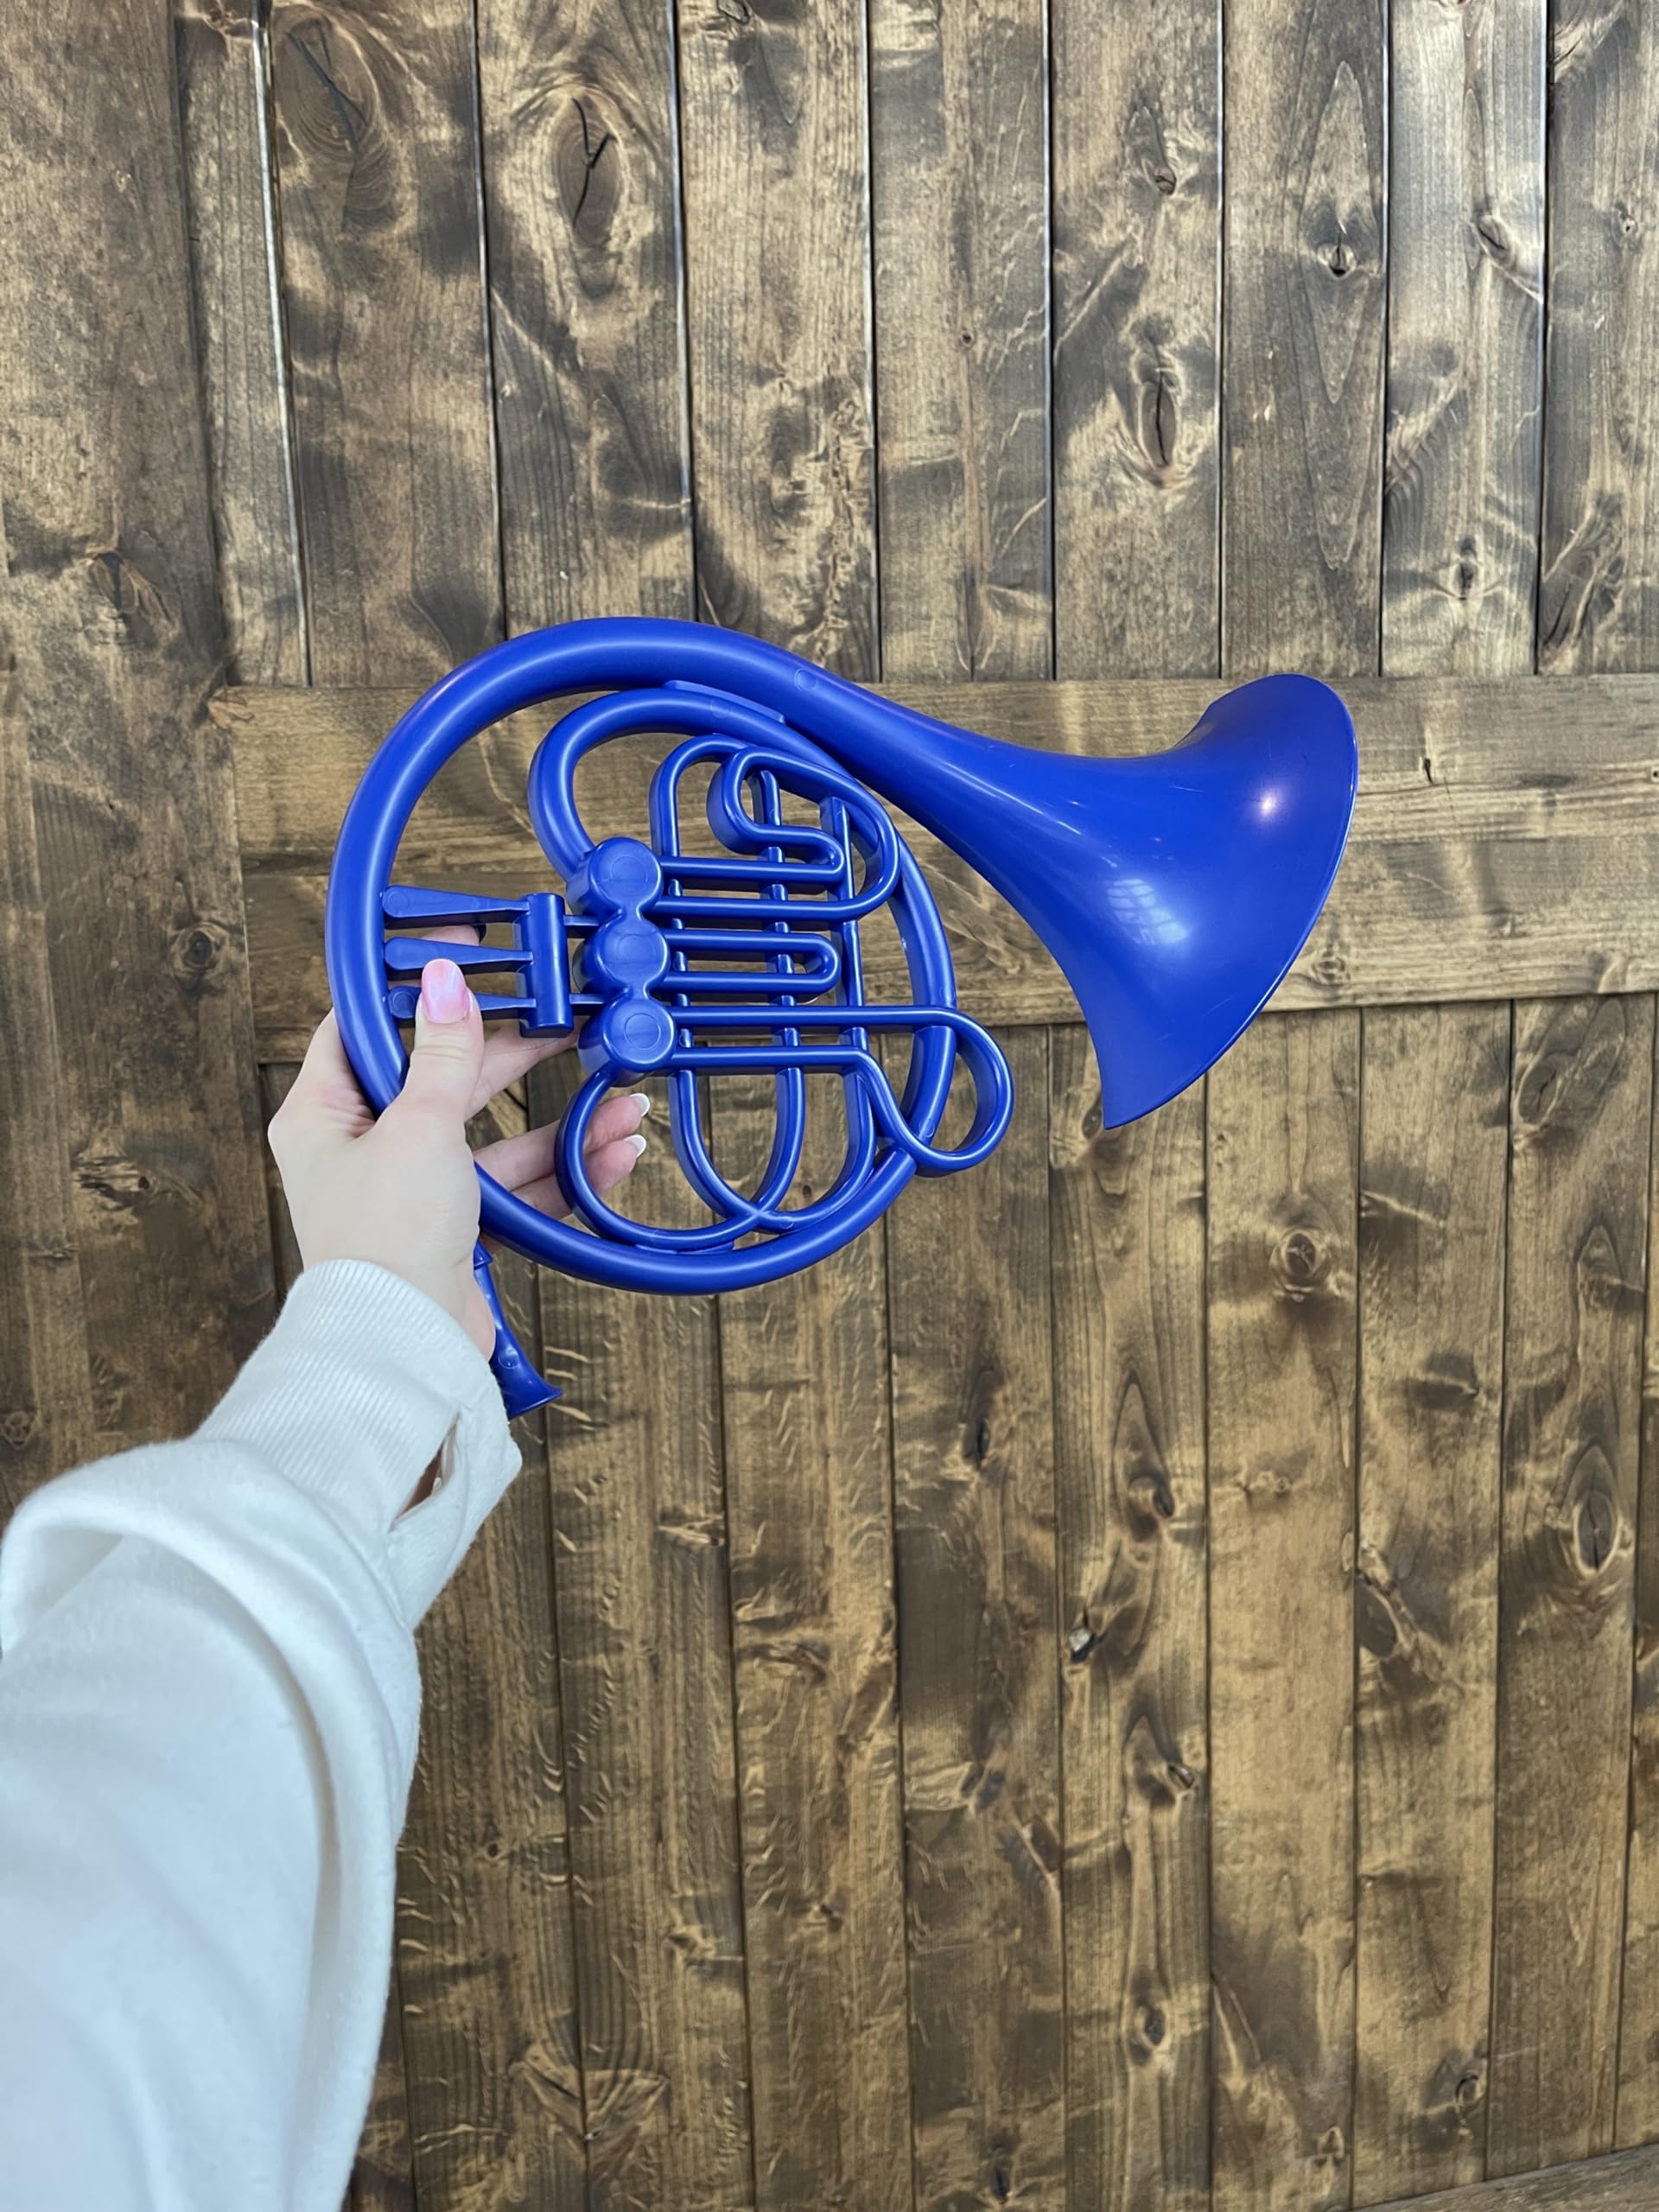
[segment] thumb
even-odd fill
[[[399,1103],[464,1124],[472,1112],[481,1074],[484,1047],[481,1014],[460,968],[452,961],[442,957],[428,963],[423,969],[410,1065]]]

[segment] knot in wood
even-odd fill
[[[1286,1228],[1274,1240],[1269,1252],[1269,1271],[1275,1295],[1299,1302],[1323,1288],[1329,1281],[1335,1262],[1334,1241],[1322,1224],[1302,1222]]]
[[[21,1452],[32,1440],[39,1427],[38,1414],[28,1409],[16,1409],[6,1414],[0,1421],[0,1438],[11,1450]]]
[[[1308,973],[1323,988],[1334,991],[1347,982],[1350,973],[1350,963],[1335,933],[1327,930],[1308,964]]]
[[[168,964],[174,976],[192,993],[200,988],[220,966],[229,944],[229,932],[218,922],[199,918],[175,931],[168,942]]]
[[[569,102],[561,113],[554,137],[553,162],[559,200],[577,244],[586,247],[600,246],[607,241],[621,194],[620,149],[616,132],[606,122],[594,96],[588,92]]]

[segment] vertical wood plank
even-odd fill
[[[270,24],[276,150],[313,671],[324,682],[425,681],[491,642],[502,626],[480,190],[473,15],[462,0],[429,0],[412,11],[365,0],[328,10],[279,0]],[[402,2018],[391,2020],[358,2192],[374,2205],[410,2191],[437,2204],[499,2191],[557,2208],[582,2202],[585,2178],[546,1494],[532,1472],[515,1484],[422,1630],[423,1661],[432,1686],[402,1857],[397,1980]],[[401,2141],[398,2034],[407,2076],[407,2150]],[[509,1303],[526,1294],[520,1270],[505,1268],[500,1286]],[[533,1469],[541,1439],[527,1431],[524,1446]]]
[[[1056,1031],[1052,1098],[1055,1391],[1062,1603],[1071,1642],[1063,1692],[1068,2189],[1077,2203],[1196,2207],[1209,2196],[1210,2013],[1204,1388],[1203,1089],[1129,1132],[1099,1133],[1097,1081],[1081,1032]],[[1209,672],[1219,664],[1220,9],[1201,0],[1128,24],[1087,0],[1054,0],[1054,413],[1057,671],[1064,676]]]
[[[723,1299],[721,1308],[721,1389],[732,1547],[732,1596],[757,2152],[756,2203],[798,2211],[908,2212],[912,2194],[905,1903],[898,1733],[887,1351],[878,1235],[849,1246],[798,1278]],[[776,1116],[772,1084],[754,1077],[714,1084],[713,1126],[720,1156],[759,1163],[767,1156]],[[841,1165],[841,1141],[812,1096],[804,1172],[791,1204],[820,1196]]]
[[[679,12],[686,273],[699,610],[855,677],[877,672],[865,10],[853,0],[809,9],[792,0],[776,9],[706,5]],[[836,1546],[808,1586],[773,1455],[779,1422],[805,1419],[803,1407],[760,1408],[752,1393],[758,1300],[721,1319],[721,1363],[733,1562],[740,1562],[738,1732],[758,2204],[905,2203],[906,2084],[891,1984],[901,1868],[887,1797],[891,1722],[881,1709],[882,1611],[862,1575],[879,1532],[868,1518],[885,1479],[886,1440],[867,1403],[846,1408],[849,1433],[814,1404],[830,1444],[824,1459],[803,1441],[802,1479],[834,1484],[800,1509]],[[837,1264],[774,1285],[765,1297],[767,1339],[804,1361],[807,1347],[835,1344],[838,1372],[878,1376],[883,1365],[880,1234],[862,1239]],[[805,1698],[805,1736],[791,1743],[780,1726],[781,1684],[757,1621],[768,1593],[787,1593],[809,1611],[824,1643],[827,1696]],[[802,1808],[791,1793],[834,1773],[843,1777],[846,1802],[814,1808],[825,1825],[808,1862],[780,1870],[782,1840]],[[864,1894],[830,1892],[839,1928],[823,1921],[818,1879],[838,1853],[869,1878]],[[849,2044],[846,2024],[868,2004],[867,2042]],[[861,1682],[872,1704],[868,1713],[844,1702]]]
[[[1064,1994],[1060,1880],[1057,1617],[1046,1144],[1039,1102],[1047,1095],[1047,1033],[1027,1029],[1003,1036],[1018,1095],[1028,1104],[991,1160],[974,1173],[968,1205],[938,1182],[913,1184],[888,1221],[903,1758],[910,1887],[912,2003],[918,2203],[930,2212],[978,2202],[1058,2202],[1065,2189]]]
[[[1471,2183],[1484,2172],[1491,2005],[1502,1294],[1507,1179],[1508,1009],[1394,1009],[1364,1017],[1358,1698],[1355,2198],[1360,2203]],[[1448,12],[1428,0],[1405,0],[1390,15],[1393,141],[1382,637],[1384,672],[1513,676],[1532,665],[1539,500],[1545,18],[1530,5]]]
[[[722,1476],[718,1348],[710,1300],[613,1293],[547,1271],[540,1278],[546,1370],[566,1395],[550,1412],[550,1461],[580,1985],[582,2047],[592,2212],[734,2212],[753,2202],[742,1910],[740,1892],[727,1518]],[[661,1129],[630,1179],[628,1207],[644,1219],[683,1220],[690,1202]],[[551,1119],[571,1072],[557,1062],[543,1075],[535,1116]]]
[[[1634,1597],[1636,1638],[1625,1924],[1621,1989],[1615,2143],[1621,2147],[1659,2139],[1659,1269],[1654,1266],[1656,1222],[1659,1222],[1659,1146],[1649,1129],[1650,1167],[1648,1217],[1649,1254],[1644,1335],[1637,1529]]]
[[[1230,10],[1226,57],[1225,365],[1227,442],[1223,607],[1225,669],[1238,678],[1286,661],[1325,675],[1375,668],[1377,647],[1385,249],[1385,22],[1380,0],[1291,0],[1287,5]]]
[[[1645,671],[1659,666],[1659,574],[1651,554],[1659,524],[1659,389],[1649,368],[1659,346],[1659,273],[1647,248],[1656,161],[1659,161],[1659,28],[1649,11],[1564,0],[1553,10],[1548,163],[1548,280],[1542,556],[1537,648],[1541,670]]]
[[[1220,580],[1220,9],[1217,0],[1194,0],[1128,14],[1105,0],[1053,0],[1054,491],[1057,659],[1062,675],[1209,674],[1217,667]]]
[[[1204,1092],[1200,1087],[1131,1131],[1099,1132],[1097,1079],[1081,1031],[1054,1032],[1051,1118],[1055,1402],[1062,1607],[1070,1640],[1062,1688],[1068,2190],[1077,2205],[1195,2207],[1209,2200],[1211,2064],[1204,1385]],[[1219,665],[1221,10],[1213,0],[1192,0],[1132,22],[1091,0],[1053,0],[1054,415],[1057,672],[1065,677],[1211,672]]]
[[[1209,2204],[1210,2042],[1207,1824],[1205,1349],[1205,1088],[1196,1085],[1158,1113],[1122,1130],[1101,1128],[1098,1077],[1086,1031],[1075,1026],[1051,1033],[1051,1141],[1055,1446],[1066,1665],[1063,1695],[1069,2202],[1194,2212]]]
[[[1045,0],[997,0],[969,11],[901,0],[875,0],[871,9],[871,155],[878,412],[883,666],[903,677],[1014,678],[1050,672],[1052,614],[1047,450],[1047,231]]]
[[[255,0],[183,0],[175,13],[182,139],[186,165],[194,296],[228,674],[236,681],[302,683],[308,675],[303,598],[278,270],[264,10]]]
[[[1382,664],[1385,673],[1518,674],[1530,668],[1538,563],[1543,231],[1544,11],[1525,0],[1449,10],[1435,0],[1396,0],[1391,16],[1393,162],[1389,251],[1388,431],[1383,518]]]
[[[1508,2174],[1607,2150],[1613,2136],[1630,1740],[1633,1561],[1654,1025],[1650,1000],[1608,998],[1517,1006],[1513,1074],[1500,1627],[1496,1939],[1488,2171]]]
[[[1335,2208],[1349,2202],[1353,2051],[1352,1605],[1359,1016],[1286,1014],[1256,1025],[1211,1073],[1209,1090],[1209,1371],[1213,1957],[1217,2084],[1214,2201],[1218,2207]]]
[[[711,1301],[639,1297],[545,1277],[540,1287],[543,1359],[567,1394],[549,1415],[550,1490],[586,2134],[594,2212],[681,2203],[717,2212],[753,2201],[716,1319]],[[550,6],[546,0],[487,0],[480,15],[480,70],[508,628],[603,613],[688,614],[693,605],[681,298],[672,10],[663,4]],[[630,1186],[630,1206],[671,1209],[682,1198],[662,1123]],[[538,1075],[530,1095],[537,1120],[555,1118],[572,1074],[565,1063]]]
[[[1370,1010],[1363,1017],[1363,1120],[1361,1166],[1361,1336],[1357,1853],[1357,2050],[1353,2196],[1359,2204],[1469,2183],[1484,2174],[1491,1958],[1498,1516],[1510,1016],[1504,1005]]]
[[[665,0],[482,0],[479,10],[480,78],[508,624],[518,629],[595,613],[686,616],[691,610],[691,563],[675,106],[674,10]]]
[[[73,1188],[62,1141],[61,1075],[48,963],[46,925],[29,780],[26,723],[10,683],[0,694],[0,1523],[40,1482],[74,1464],[90,1447],[93,1427],[89,1359],[77,1258]],[[0,606],[0,636],[9,654],[16,653],[9,606]]]
[[[958,1594],[964,1618],[977,1601],[1001,1618],[1018,1718],[988,1719],[967,1642],[943,1643],[928,1563],[952,1536],[930,1523],[931,1467],[957,1429],[980,1357],[1009,1360],[1008,1417],[1049,1432],[1047,1344],[998,1309],[1010,1278],[967,1290],[968,1255],[995,1241],[998,1209],[1013,1193],[1033,1224],[1015,1262],[1033,1292],[1047,1249],[1035,1217],[1043,1211],[1044,1042],[1022,1036],[1021,1142],[1010,1184],[985,1171],[909,1189],[888,1226],[887,1298],[895,1314],[892,1389],[908,1421],[900,1454],[899,1599],[907,1715],[920,1695],[929,1715],[906,1761],[917,2200],[929,2208],[1063,2187],[1064,2047],[1046,2020],[1033,2044],[1006,1976],[1014,1927],[1037,1946],[1019,1969],[1040,2010],[1059,2003],[1058,1744],[1052,1695],[1052,1529],[1050,1459],[1034,1433],[985,1478],[1012,1481],[1043,1528],[1041,1561],[1019,1560],[1010,1602],[997,1558],[968,1551],[980,1529],[975,1510],[950,1512],[968,1575]],[[890,677],[1041,677],[1052,666],[1049,499],[1046,11],[1042,0],[1006,0],[977,13],[879,0],[870,17],[883,669]],[[1007,1778],[1013,1815],[985,1773],[942,1815],[939,1764],[988,1728],[1012,1739],[985,1756]],[[983,1878],[1001,1838],[1033,1816],[1056,1859],[1051,1887],[1020,1851]],[[905,1313],[927,1298],[931,1321]]]
[[[305,0],[273,0],[270,31],[283,263],[314,677],[325,683],[425,680],[500,634],[499,584],[479,197],[472,11],[466,0],[357,0],[323,10]]]
[[[766,636],[845,675],[876,674],[870,372],[865,13],[858,0],[788,1],[762,10],[744,0],[703,0],[680,11],[686,273],[699,610],[721,624]]]
[[[271,1309],[270,1262],[230,763],[205,706],[221,660],[206,462],[198,415],[172,37],[166,16],[146,7],[72,7],[14,26],[0,62],[0,216],[11,245],[0,275],[0,347],[9,367],[0,458],[5,495],[8,798],[21,804],[19,732],[29,755],[43,935],[56,1014],[59,1121],[52,1150],[69,1160],[97,1427],[110,1444],[179,1433],[197,1421],[259,1336]],[[44,1203],[29,1294],[52,1298],[44,1277],[67,1249],[59,1209]],[[39,1342],[48,1397],[60,1394],[65,1314]],[[26,853],[19,888],[32,903]],[[40,1135],[38,1104],[22,1123]]]

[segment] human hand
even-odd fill
[[[424,968],[413,1051],[404,1089],[377,1120],[358,1085],[331,1012],[315,1034],[292,1089],[271,1122],[268,1136],[280,1171],[301,1255],[307,1268],[342,1257],[373,1262],[424,1291],[456,1319],[486,1355],[493,1344],[493,1326],[472,1271],[480,1218],[475,1163],[537,1209],[557,1217],[569,1211],[553,1172],[555,1129],[540,1128],[472,1152],[466,1139],[466,1122],[505,1087],[570,1040],[524,1039],[515,1030],[486,1036],[477,1001],[455,963],[439,958]],[[624,1180],[645,1144],[638,1129],[648,1102],[636,1094],[608,1097],[597,1109],[584,1151],[588,1173],[601,1194]]]

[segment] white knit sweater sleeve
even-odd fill
[[[416,1751],[420,1692],[412,1631],[519,1464],[488,1368],[463,1332],[423,1294],[374,1267],[336,1262],[302,1276],[274,1330],[195,1437],[101,1461],[48,1484],[19,1510],[0,1548],[0,2200],[10,2212],[338,2212],[371,2089],[391,1953],[395,1851]],[[429,1500],[401,1510],[441,1448],[443,1478]]]

